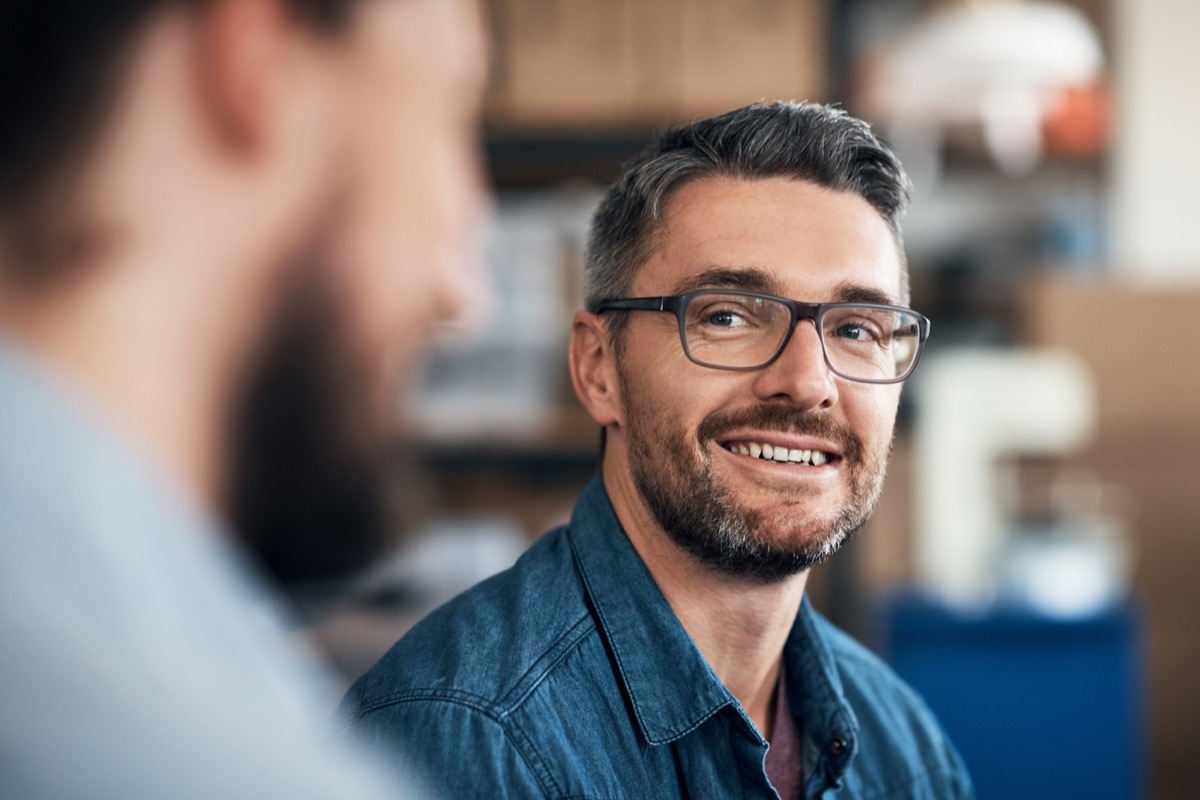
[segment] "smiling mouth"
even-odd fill
[[[765,442],[730,442],[721,444],[729,452],[758,459],[780,463],[791,463],[812,466],[821,466],[838,461],[841,457],[828,452],[812,449],[791,449],[781,445],[775,445]]]

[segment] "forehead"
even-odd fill
[[[652,255],[634,279],[634,294],[673,294],[706,284],[705,275],[745,272],[749,283],[742,286],[810,302],[828,302],[865,290],[898,303],[901,291],[901,264],[896,241],[889,226],[871,205],[855,194],[830,190],[806,181],[784,178],[753,180],[713,177],[696,180],[679,188],[667,203]]]

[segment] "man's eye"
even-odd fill
[[[706,315],[707,323],[711,325],[723,327],[733,327],[744,323],[744,319],[738,314],[732,311],[713,311]]]
[[[881,338],[877,328],[860,323],[843,323],[836,328],[835,333],[837,337],[857,341],[877,341]]]

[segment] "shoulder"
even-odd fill
[[[512,568],[476,586],[439,608],[408,633],[373,667],[352,686],[341,706],[342,721],[367,748],[388,759],[406,753],[447,796],[471,797],[483,787],[505,786],[507,797],[540,797],[550,792],[552,783],[523,723],[525,705],[543,689],[551,674],[595,632],[564,528],[546,534]]]
[[[833,657],[846,700],[851,706],[858,725],[858,750],[853,778],[882,797],[900,796],[957,797],[971,796],[970,780],[959,755],[933,713],[921,697],[881,658],[822,617],[816,615],[817,626]]]
[[[153,560],[161,578],[150,583],[138,572],[95,557],[85,580],[60,580],[70,571],[51,571],[47,563],[25,560],[28,572],[6,575],[8,564],[0,567],[0,637],[5,644],[0,695],[0,797],[169,797],[181,800],[248,797],[326,798],[346,795],[363,798],[390,797],[390,787],[374,769],[347,748],[329,746],[327,703],[308,678],[323,675],[319,666],[292,649],[280,621],[226,593],[224,584],[197,579],[208,570],[194,559],[185,565],[195,572],[176,571],[180,563]],[[64,528],[61,536],[49,526],[34,528],[30,539],[89,542],[86,532]],[[80,552],[64,551],[60,558],[79,561]],[[7,517],[0,507],[0,531]]]
[[[473,587],[431,613],[400,640],[355,684],[347,698],[355,703],[343,707],[349,722],[380,708],[419,698],[461,703],[495,715],[502,715],[522,680],[532,672],[549,667],[546,660],[573,639],[586,635],[591,624],[563,528],[547,533],[509,569]]]

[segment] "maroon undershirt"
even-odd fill
[[[802,743],[799,725],[791,713],[787,698],[786,683],[782,671],[776,692],[774,729],[771,733],[770,746],[765,759],[766,774],[782,800],[800,800],[802,796]]]

